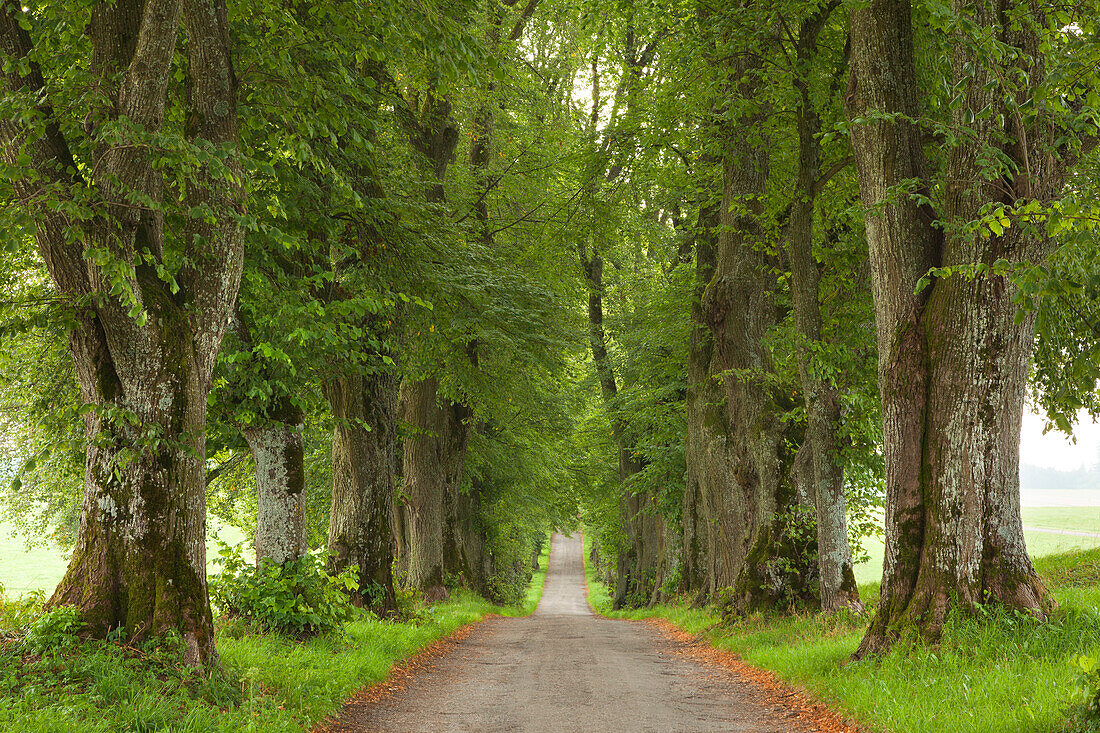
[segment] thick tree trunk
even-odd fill
[[[423,380],[404,383],[401,388],[401,403],[402,419],[411,426],[412,433],[404,438],[404,467],[406,510],[408,537],[408,585],[423,592],[428,601],[438,601],[449,597],[443,582],[443,530],[446,477],[442,446],[446,418],[438,404],[438,384],[434,376]]]
[[[725,437],[713,442],[714,455],[708,464],[715,474],[705,482],[705,498],[712,529],[710,547],[715,553],[714,589],[719,593],[732,586],[732,592],[722,599],[730,611],[741,613],[755,609],[811,600],[813,577],[795,552],[795,539],[788,535],[787,513],[796,499],[786,471],[791,457],[785,454],[778,407],[763,376],[772,368],[764,339],[778,319],[773,297],[776,282],[760,243],[765,241],[762,205],[768,173],[767,142],[759,138],[755,111],[727,132],[728,145],[715,273],[702,298],[702,308],[715,341],[711,377],[722,380],[726,409],[721,419],[725,424],[712,434]]]
[[[819,288],[820,275],[813,254],[813,219],[820,160],[818,136],[821,131],[821,123],[812,100],[807,79],[796,72],[794,85],[800,96],[797,124],[799,141],[799,168],[786,234],[791,270],[790,288],[793,302],[794,320],[798,337],[796,352],[807,417],[806,439],[811,446],[816,517],[821,608],[828,614],[846,607],[861,613],[863,608],[856,583],[847,529],[840,433],[841,423],[840,396],[836,387],[825,374],[815,355],[824,344]],[[797,46],[797,57],[804,70],[812,63],[818,34],[827,17],[827,13],[819,13],[801,26]]]
[[[49,607],[73,606],[79,609],[88,633],[99,638],[114,628],[124,627],[133,638],[178,629],[187,645],[185,662],[204,669],[216,664],[206,582],[206,548],[205,467],[199,456],[205,455],[205,388],[192,355],[184,365],[176,361],[170,374],[161,369],[149,386],[151,391],[99,404],[119,408],[137,415],[141,427],[113,424],[91,414],[84,420],[88,439],[84,498],[77,543],[65,575],[50,600]],[[142,432],[151,428],[177,439],[158,450],[145,446]],[[113,377],[113,365],[109,361],[95,366]],[[177,355],[187,354],[185,345],[176,342]],[[113,387],[124,392],[119,381]]]
[[[393,374],[384,373],[368,376],[347,374],[324,385],[335,421],[333,444],[333,487],[328,544],[330,555],[330,572],[337,572],[352,565],[359,565],[359,587],[355,599],[379,614],[389,614],[396,611],[396,605],[392,566],[393,562],[392,507],[394,491],[398,381]]]
[[[4,160],[10,166],[36,170],[12,182],[20,199],[41,205],[36,239],[52,279],[61,295],[87,301],[69,338],[84,401],[97,409],[84,417],[87,436],[85,490],[79,536],[69,568],[47,606],[74,605],[82,614],[88,634],[98,636],[122,626],[135,638],[176,629],[185,641],[184,662],[205,670],[217,664],[205,572],[205,412],[211,374],[240,278],[242,241],[233,213],[242,207],[239,169],[233,156],[224,162],[232,176],[199,166],[187,190],[186,206],[206,208],[214,217],[186,219],[179,234],[185,265],[175,274],[178,290],[171,293],[149,265],[163,263],[164,212],[123,204],[132,195],[154,202],[163,200],[163,172],[153,166],[143,145],[101,146],[95,167],[78,167],[48,103],[38,106],[46,127],[41,135],[12,118],[0,121]],[[152,133],[160,129],[165,114],[167,89],[182,14],[188,38],[188,138],[231,149],[237,147],[236,84],[230,57],[225,6],[220,2],[165,0],[96,6],[88,27],[92,50],[92,70],[108,108],[88,111],[93,124],[107,116],[125,117]],[[6,0],[0,6],[0,43],[10,56],[27,59],[32,53],[30,35],[20,26],[22,7]],[[78,190],[97,193],[96,219],[77,221],[47,203],[54,197],[67,198]],[[14,63],[4,79],[8,91],[32,91],[46,99],[41,71],[33,61],[24,68]]]
[[[915,285],[930,267],[1043,257],[1046,245],[1014,230],[1002,236],[967,235],[960,224],[977,218],[980,206],[1008,198],[1046,202],[1060,190],[1061,172],[1051,150],[1052,130],[1040,113],[1024,134],[1012,109],[1005,109],[1007,142],[994,133],[993,122],[979,120],[969,125],[975,135],[950,150],[945,182],[947,238],[932,206],[896,192],[916,180],[925,195],[931,189],[918,126],[905,121],[919,115],[910,4],[905,0],[877,0],[852,14],[852,75],[847,102],[852,119],[872,113],[900,114],[898,121],[877,119],[852,126],[852,135],[870,245],[883,406],[886,471],[886,552],[880,605],[857,656],[880,651],[908,632],[934,641],[952,609],[968,610],[980,603],[993,603],[1043,616],[1053,604],[1026,554],[1019,510],[1018,447],[1025,384],[1033,330],[1030,318],[1015,324],[1014,286],[1005,278],[991,274],[968,281],[959,277],[939,280],[915,295]],[[1021,50],[1020,69],[995,69],[970,38],[960,39],[952,64],[965,97],[954,124],[966,128],[965,111],[1004,105],[997,82],[1023,70],[1037,86],[1044,73],[1034,29],[1024,22],[1017,31],[1001,25],[1009,15],[1000,3],[958,3],[958,7],[999,41]],[[979,156],[988,157],[986,146],[1000,147],[1020,172],[989,183],[979,175]]]
[[[692,308],[692,328],[687,367],[688,379],[685,404],[686,420],[685,454],[686,480],[682,504],[682,556],[681,591],[704,596],[712,590],[709,560],[712,555],[709,549],[710,524],[706,510],[707,483],[713,475],[712,463],[717,456],[720,463],[725,461],[724,445],[714,430],[721,425],[720,387],[709,376],[713,354],[713,341],[702,310],[702,296],[714,273],[718,224],[718,203],[700,209],[695,242],[696,269]]]
[[[273,421],[244,429],[242,433],[249,445],[255,464],[257,492],[257,520],[255,536],[256,563],[258,567],[265,557],[279,565],[298,558],[307,552],[304,506],[304,450],[302,413],[299,409],[291,408],[283,412],[284,422]]]

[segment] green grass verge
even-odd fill
[[[545,552],[521,605],[500,608],[463,589],[453,593],[450,600],[424,607],[412,621],[394,622],[365,617],[346,626],[346,636],[330,635],[300,642],[277,635],[251,633],[243,624],[220,625],[216,645],[222,661],[222,671],[206,680],[177,665],[178,650],[168,646],[135,649],[108,642],[90,642],[51,651],[40,657],[27,656],[14,640],[14,629],[25,625],[29,612],[16,601],[0,608],[0,730],[27,733],[113,733],[122,731],[225,732],[301,732],[337,712],[344,701],[362,687],[386,679],[392,665],[461,627],[492,614],[519,616],[531,613],[541,597],[546,570]]]
[[[984,618],[954,619],[937,647],[902,645],[879,658],[855,663],[848,661],[863,635],[867,620],[852,616],[830,617],[814,614],[756,615],[723,627],[713,609],[692,609],[681,603],[631,611],[612,612],[610,598],[591,567],[587,569],[590,602],[596,611],[613,618],[662,617],[691,633],[705,633],[713,645],[736,653],[752,665],[771,670],[787,682],[804,687],[819,698],[865,725],[868,730],[895,733],[1040,733],[1086,729],[1070,719],[1077,703],[1080,670],[1075,661],[1079,655],[1100,659],[1100,549],[1036,559],[1037,568],[1053,591],[1060,607],[1050,623],[992,610]],[[877,601],[878,584],[860,586],[865,601]]]

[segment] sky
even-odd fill
[[[1034,414],[1025,406],[1021,437],[1021,462],[1030,465],[1067,471],[1096,464],[1100,456],[1100,425],[1092,422],[1088,415],[1082,412],[1074,431],[1075,442],[1059,431],[1053,430],[1043,436],[1045,420],[1041,415]]]

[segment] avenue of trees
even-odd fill
[[[521,594],[547,529],[584,526],[617,606],[641,606],[678,596],[719,605],[727,616],[797,607],[869,615],[860,657],[913,635],[934,642],[949,616],[989,603],[1043,617],[1053,605],[1025,550],[1019,498],[1019,430],[1027,398],[1066,431],[1082,409],[1099,415],[1100,337],[1099,6],[1027,0],[747,0],[730,4],[690,0],[422,0],[415,2],[140,0],[89,3],[0,1],[0,167],[0,389],[5,513],[32,535],[51,535],[74,549],[68,572],[47,605],[77,607],[91,635],[181,632],[189,665],[217,665],[206,576],[208,516],[243,529],[261,561],[283,564],[323,547],[331,574],[358,567],[355,603],[391,615],[402,587],[439,601],[459,583],[500,602]],[[866,609],[852,569],[882,514],[887,548],[880,600]]]

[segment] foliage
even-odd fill
[[[298,639],[339,630],[343,624],[355,618],[359,612],[351,603],[346,592],[358,589],[358,566],[352,566],[334,577],[325,572],[323,555],[311,552],[280,565],[264,557],[259,567],[245,561],[239,547],[233,548],[219,542],[222,571],[210,578],[211,599],[227,616],[247,619],[264,631],[287,634]]]
[[[42,614],[29,625],[23,640],[23,647],[32,654],[42,655],[50,650],[69,648],[77,642],[77,635],[83,626],[78,609],[67,607],[61,607]]]

